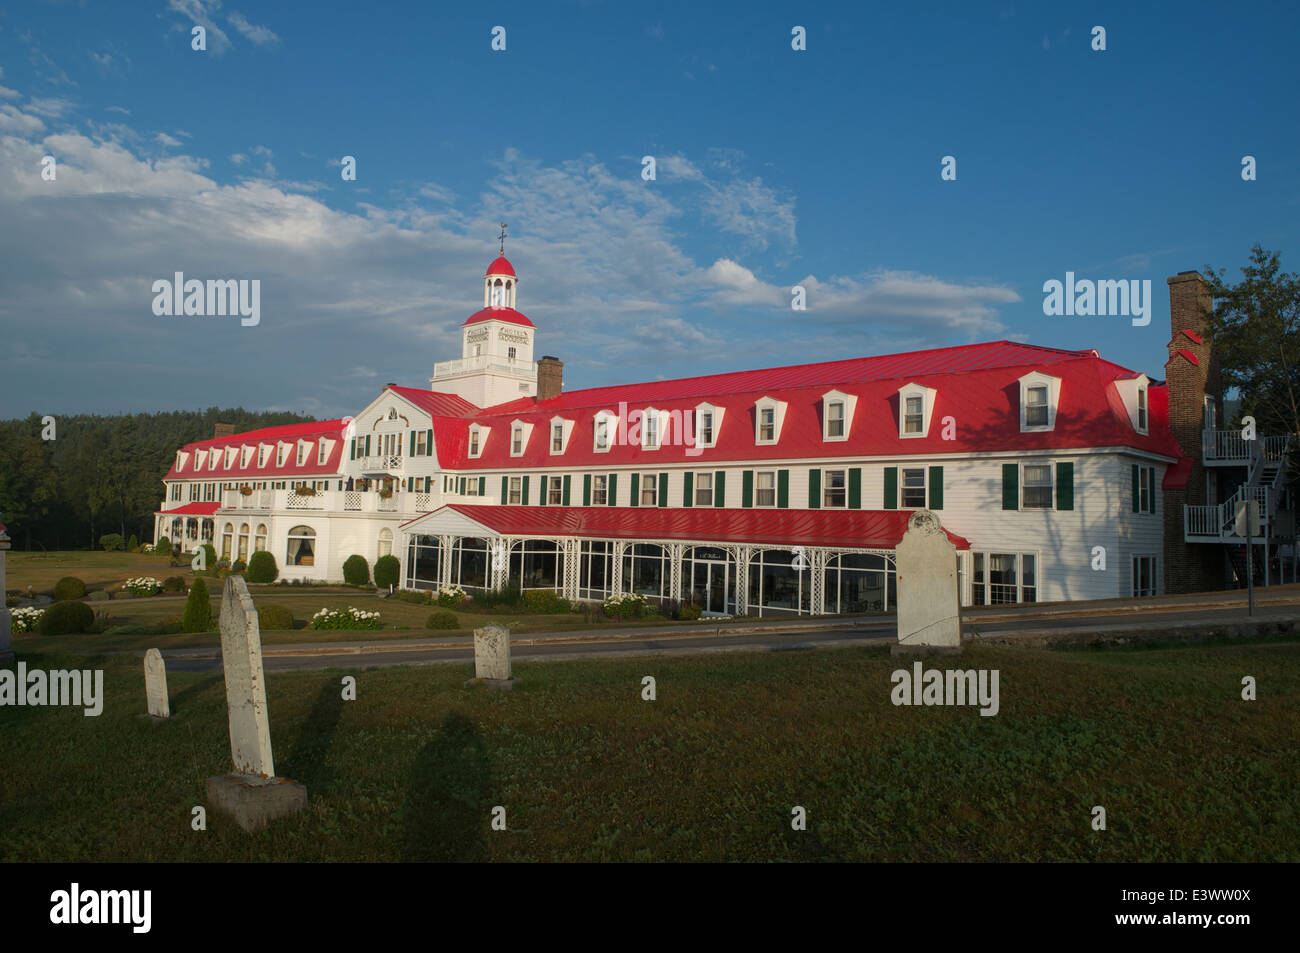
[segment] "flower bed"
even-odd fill
[[[41,617],[44,613],[44,609],[27,607],[11,609],[11,632],[16,633],[34,632]]]
[[[459,605],[467,599],[467,593],[458,585],[440,587],[438,591],[437,600],[438,605],[447,608],[454,608]]]
[[[605,600],[604,605],[605,614],[612,618],[625,619],[633,617],[639,617],[643,615],[646,607],[646,599],[643,595],[629,593],[610,597]]]
[[[311,618],[310,625],[312,629],[378,630],[383,626],[380,612],[360,610],[354,607],[348,607],[344,609],[332,609],[322,608]]]
[[[161,581],[153,577],[136,577],[125,581],[121,590],[137,596],[152,596],[162,591],[163,585]]]

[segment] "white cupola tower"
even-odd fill
[[[516,309],[517,277],[514,268],[504,255],[505,225],[502,225],[501,253],[489,266],[484,277],[484,307],[462,324],[462,359],[436,363],[430,382],[433,391],[458,394],[481,408],[537,395],[537,366],[533,359],[535,325]]]

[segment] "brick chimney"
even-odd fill
[[[563,362],[552,356],[542,356],[538,362],[537,379],[537,401],[546,400],[561,395],[563,386],[562,377]]]
[[[1184,505],[1207,505],[1221,502],[1224,497],[1218,488],[1219,471],[1203,466],[1202,434],[1205,427],[1205,397],[1215,398],[1215,417],[1210,426],[1222,427],[1222,383],[1218,364],[1208,333],[1206,313],[1214,306],[1207,281],[1197,271],[1185,271],[1167,279],[1170,297],[1171,336],[1167,346],[1168,358],[1165,367],[1169,404],[1169,427],[1184,456],[1192,461],[1185,488],[1163,491],[1164,564],[1165,589],[1169,594],[1224,588],[1224,557],[1220,546],[1208,544],[1189,544],[1184,541]],[[1207,487],[1207,473],[1212,485]]]
[[[221,422],[215,422],[213,437],[215,439],[225,437],[233,436],[235,431],[233,423]]]

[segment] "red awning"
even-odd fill
[[[504,506],[449,504],[403,525],[406,532],[419,533],[418,524],[450,509],[504,536],[580,537],[649,540],[754,543],[782,546],[807,546],[876,549],[895,549],[906,529],[911,510],[830,510],[619,507]],[[944,530],[957,549],[970,549],[968,540]]]
[[[156,511],[157,515],[172,516],[191,516],[198,515],[211,516],[222,504],[215,502],[191,502],[175,509]]]

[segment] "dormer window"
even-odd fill
[[[237,451],[235,447],[228,447],[225,451],[225,457],[223,466],[228,469],[232,468]]]
[[[619,418],[608,410],[601,410],[596,412],[593,418],[593,452],[608,452],[610,447],[618,438]]]
[[[282,467],[288,454],[289,448],[288,444],[279,444],[277,448],[277,452],[276,467]]]
[[[1147,403],[1148,391],[1145,386],[1138,389],[1137,394],[1137,430],[1145,435],[1148,431],[1148,408]]]
[[[595,422],[595,449],[599,451],[603,451],[608,449],[608,420],[604,417],[598,417]]]
[[[326,440],[322,438],[319,442],[318,453],[318,466],[324,466],[326,462],[328,454],[328,448]]]
[[[827,438],[838,438],[844,436],[844,404],[838,401],[834,401],[827,404]]]
[[[833,390],[822,396],[823,441],[847,441],[850,424],[856,404],[856,396]]]
[[[759,434],[758,438],[760,442],[771,442],[775,440],[775,408],[762,408],[759,412]]]
[[[923,420],[924,400],[922,396],[913,395],[906,397],[904,415],[904,433],[910,435],[920,435],[923,431]]]
[[[515,424],[512,429],[511,456],[518,456],[522,455],[523,449],[523,427],[519,424]]]
[[[470,430],[469,456],[474,457],[479,456],[481,451],[480,432],[475,427]]]
[[[702,403],[695,406],[695,428],[694,439],[696,448],[711,448],[716,446],[716,441],[721,425],[724,414],[724,409],[707,403]]]
[[[258,456],[257,465],[260,469],[265,465],[266,459],[271,449],[269,445],[259,445],[258,450]]]
[[[215,470],[219,464],[220,458],[220,453],[214,449],[209,453],[209,470]]]
[[[241,448],[240,457],[240,469],[247,468],[254,448],[250,446],[245,446]]]
[[[659,449],[661,437],[660,428],[660,415],[658,410],[654,408],[648,408],[641,413],[640,421],[641,427],[641,448],[649,450]]]
[[[698,423],[697,427],[698,443],[705,446],[712,445],[714,439],[713,416],[712,411],[703,411],[697,419]]]
[[[558,422],[552,424],[551,433],[551,453],[554,454],[562,453],[564,445],[564,429],[562,423]]]
[[[1060,394],[1060,379],[1040,372],[1032,372],[1019,379],[1020,393],[1020,432],[1045,432],[1055,430],[1055,420]]]
[[[307,451],[307,444],[300,442],[297,447],[296,464],[298,466],[302,466],[305,462]]]
[[[760,445],[768,445],[777,443],[781,432],[786,406],[786,402],[776,400],[769,397],[763,397],[755,403],[755,442]]]

